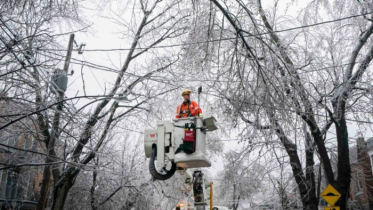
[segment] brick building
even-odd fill
[[[358,138],[356,142],[356,146],[352,147],[350,150],[351,176],[350,192],[349,205],[352,209],[362,209],[366,210],[373,209],[373,176],[372,172],[373,162],[373,138],[371,138],[366,141],[362,138]]]
[[[37,135],[30,120],[22,120],[4,129],[0,130],[0,209],[36,209],[36,204],[38,190],[42,179],[42,173],[41,168],[34,166],[27,166],[35,163],[40,163],[41,156],[33,152],[41,151],[41,144],[36,140],[35,136]],[[6,116],[11,115],[13,110],[17,109],[17,105],[5,100],[0,100],[0,126],[12,120]],[[18,165],[23,167],[13,167]]]

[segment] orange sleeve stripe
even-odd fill
[[[177,107],[176,114],[175,118],[177,119],[180,118],[179,113],[179,108],[180,110],[179,106],[179,104]]]

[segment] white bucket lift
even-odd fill
[[[199,117],[189,117],[187,118],[174,119],[173,122],[165,121],[161,121],[157,123],[157,128],[153,130],[146,130],[144,140],[145,154],[147,158],[151,158],[149,168],[151,173],[155,179],[165,180],[171,177],[175,173],[176,169],[182,169],[206,167],[210,167],[211,163],[206,156],[206,131],[213,131],[217,129],[216,124],[215,126],[216,121],[214,117],[203,119]],[[186,133],[194,135],[194,143],[185,142],[187,138]],[[186,126],[195,125],[190,129],[186,128]],[[156,166],[153,162],[157,159]],[[171,164],[171,169],[166,168]],[[162,172],[157,172],[159,168]]]

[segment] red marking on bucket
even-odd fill
[[[188,137],[194,137],[194,133],[185,133],[185,136]]]
[[[150,134],[151,139],[152,138],[155,138],[157,136],[154,134]]]
[[[184,139],[185,142],[195,142],[195,136],[194,131],[190,131],[186,130],[185,132]]]

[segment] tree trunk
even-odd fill
[[[40,196],[38,200],[37,209],[41,210],[44,209],[45,209],[46,205],[47,198],[49,190],[50,182],[51,171],[50,170],[50,166],[45,166],[44,169],[43,173],[43,177],[40,189]]]
[[[46,206],[47,196],[48,196],[49,188],[51,180],[51,173],[52,175],[53,173],[54,182],[56,182],[59,176],[59,170],[57,166],[55,165],[51,166],[47,165],[44,167],[43,178],[40,193],[40,197],[38,201],[38,209],[40,210],[44,210]],[[47,138],[48,140],[46,147],[47,147],[47,156],[45,162],[46,163],[51,163],[56,160],[55,157],[57,156],[55,151],[54,148],[59,135],[59,130],[60,116],[62,111],[63,105],[63,103],[59,102],[57,106],[57,110],[54,116],[53,123],[53,130],[52,130],[50,138]],[[61,101],[63,100],[63,94],[60,94],[57,100]],[[52,173],[51,172],[52,169]]]
[[[349,191],[351,176],[351,170],[349,158],[349,157],[348,134],[346,122],[346,121],[343,115],[339,121],[339,125],[336,125],[336,129],[338,145],[338,176],[337,181],[334,187],[335,187],[338,192],[341,193],[341,197],[336,204],[336,206],[340,206],[340,210],[346,210],[347,208],[348,193]]]
[[[310,191],[307,196],[307,200],[303,209],[317,209],[318,207],[318,200],[316,194],[316,185],[315,181],[314,164],[314,151],[313,142],[310,133],[306,131],[305,133],[306,135],[305,140],[306,138],[306,143],[305,141],[306,147],[306,178]]]
[[[236,185],[234,182],[233,187],[233,210],[237,210],[238,206],[238,204],[236,200]]]
[[[62,210],[64,209],[64,205],[69,191],[73,185],[73,184],[72,180],[66,180],[54,189],[54,193],[52,210]]]
[[[97,206],[95,198],[95,191],[97,179],[97,168],[95,167],[93,172],[93,176],[92,185],[90,190],[91,198],[91,206],[92,210],[97,210]]]
[[[315,188],[310,185],[307,181],[304,175],[301,162],[298,155],[296,145],[289,140],[282,128],[274,117],[274,114],[268,111],[267,114],[275,128],[274,129],[277,135],[285,149],[289,157],[290,163],[294,177],[298,187],[300,194],[303,207],[304,210],[318,210],[316,197],[315,192]],[[313,160],[308,159],[308,165],[312,165]],[[310,176],[310,172],[306,170],[306,173]]]

